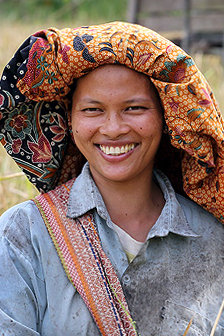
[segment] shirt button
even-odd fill
[[[129,275],[127,274],[125,274],[123,278],[123,282],[124,284],[128,284],[129,283],[131,279]]]

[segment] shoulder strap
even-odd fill
[[[36,197],[35,202],[40,212],[54,244],[68,278],[78,291],[92,315],[102,335],[113,336],[136,336],[137,334],[123,292],[120,282],[110,261],[101,247],[100,241],[93,218],[92,214],[87,214],[75,220],[66,217],[69,192],[74,180],[70,181],[47,193]]]

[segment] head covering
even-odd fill
[[[26,40],[6,66],[2,75],[0,91],[0,141],[11,156],[27,175],[30,180],[41,192],[45,192],[77,175],[83,164],[83,157],[72,141],[68,129],[67,113],[69,109],[68,94],[76,79],[104,64],[121,64],[149,76],[157,90],[163,107],[167,133],[162,142],[157,165],[166,172],[177,191],[182,191],[192,199],[212,213],[220,220],[224,222],[224,150],[223,121],[216,101],[208,84],[190,56],[171,42],[150,29],[138,25],[122,22],[114,22],[101,25],[60,30],[53,28],[37,32]]]

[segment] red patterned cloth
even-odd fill
[[[69,195],[69,191],[74,181],[72,180],[54,190],[39,196],[34,200],[42,216],[47,227],[68,278],[76,288],[90,311],[102,335],[107,336],[132,336],[137,335],[123,292],[120,282],[108,258],[103,251],[92,215],[88,214],[74,220],[67,217],[67,202]]]

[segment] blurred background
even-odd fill
[[[180,45],[193,56],[198,66],[212,87],[221,109],[224,112],[224,12],[224,0],[180,0],[176,1],[170,0],[0,0],[0,75],[5,66],[19,46],[28,36],[39,30],[54,26],[58,28],[71,27],[76,27],[83,25],[97,24],[117,20],[128,21],[142,24],[161,33]],[[0,144],[0,214],[10,207],[18,203],[34,197],[38,193],[12,160],[7,155]]]

